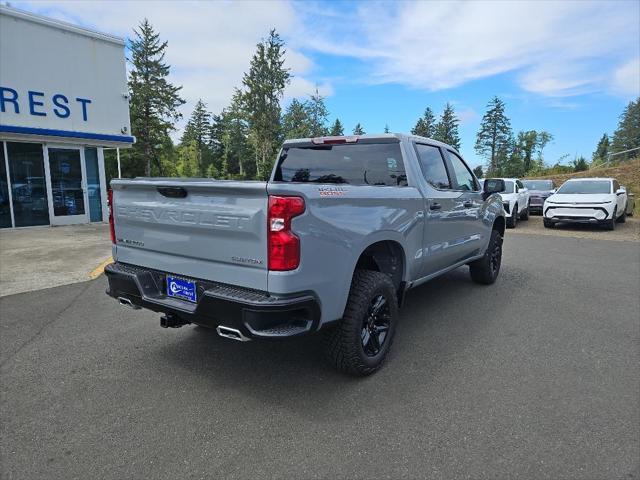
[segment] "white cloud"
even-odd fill
[[[248,68],[257,43],[269,34],[270,29],[275,28],[285,39],[290,30],[299,23],[298,14],[289,2],[279,1],[241,1],[190,2],[148,1],[114,2],[92,1],[59,2],[48,1],[19,3],[15,6],[66,21],[124,37],[133,37],[132,29],[144,18],[148,18],[162,39],[170,42],[165,60],[172,66],[171,75],[172,82],[183,86],[182,95],[188,102],[181,110],[187,117],[198,98],[202,98],[212,112],[218,112],[228,105],[234,88],[240,86],[243,74]],[[286,91],[287,96],[308,94],[315,90],[315,85],[310,76],[315,69],[312,60],[287,42],[286,49],[286,65],[294,76],[291,84]],[[318,86],[322,95],[330,95],[333,89],[325,80]]]
[[[624,64],[614,71],[612,81],[612,88],[614,92],[623,95],[627,95],[631,97],[636,97],[640,96],[640,57],[639,57]]]
[[[469,81],[508,72],[518,72],[517,79],[523,89],[542,95],[560,97],[605,90],[615,60],[639,55],[640,4],[634,1],[602,2],[475,1],[471,2],[450,2],[362,3],[352,12],[336,15],[336,11],[329,11],[327,21],[317,9],[307,19],[304,30],[298,29],[298,41],[306,46],[331,54],[362,58],[371,68],[370,82],[381,83],[391,82],[429,90],[439,90],[459,86]],[[304,3],[299,9],[304,12]]]
[[[469,108],[465,108],[461,110],[456,110],[456,115],[462,125],[473,123],[479,120],[482,116],[474,109],[470,107]]]

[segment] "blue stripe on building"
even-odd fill
[[[126,136],[102,134],[74,131],[70,131],[51,129],[12,126],[8,125],[0,125],[0,132],[9,133],[48,136],[94,140],[98,140],[112,142],[118,142],[127,144],[131,144],[135,142],[135,138],[132,136]]]

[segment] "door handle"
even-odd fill
[[[465,201],[463,204],[464,207],[466,208],[470,208],[474,206],[474,203],[471,201]]]
[[[440,203],[436,202],[434,202],[430,204],[430,210],[440,210],[441,208],[441,207]]]
[[[421,218],[424,217],[424,212],[421,210],[417,212],[416,215],[417,218]]]

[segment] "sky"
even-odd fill
[[[640,0],[578,1],[410,1],[406,2],[286,1],[238,1],[184,2],[148,1],[10,1],[11,6],[126,38],[133,37],[133,28],[146,17],[169,44],[166,59],[171,66],[171,82],[183,86],[182,126],[200,97],[215,114],[228,105],[234,88],[239,86],[257,44],[274,27],[286,43],[286,64],[293,76],[282,103],[284,107],[294,98],[303,99],[317,90],[325,96],[331,122],[339,117],[348,134],[359,121],[367,133],[381,133],[387,124],[392,132],[409,132],[428,105],[439,115],[448,101],[453,105],[460,120],[461,152],[472,166],[485,163],[474,151],[475,137],[487,103],[495,94],[505,101],[513,130],[546,130],[555,137],[545,151],[546,163],[567,162],[579,154],[589,159],[603,133],[613,134],[625,105],[640,96]]]

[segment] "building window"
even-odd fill
[[[87,184],[89,204],[90,222],[102,222],[102,216],[101,192],[100,183],[99,168],[97,148],[85,148],[85,167],[87,180]]]
[[[10,205],[8,186],[8,181],[4,151],[4,147],[3,142],[0,142],[0,228],[7,228],[12,226],[11,218]]]
[[[49,225],[49,216],[45,177],[43,149],[42,144],[30,143],[7,142],[7,147],[15,223],[16,227],[43,225]]]

